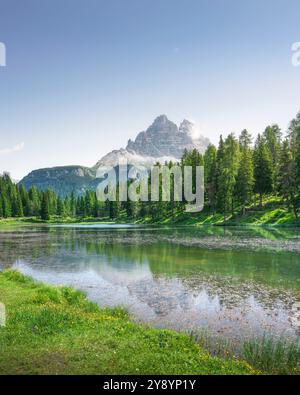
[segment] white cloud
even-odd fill
[[[0,155],[7,155],[21,151],[24,149],[24,142],[22,142],[10,148],[6,148],[0,149]]]

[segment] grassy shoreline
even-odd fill
[[[0,374],[257,374],[258,372],[245,362],[232,359],[227,360],[217,357],[213,357],[187,335],[167,330],[158,330],[145,325],[134,323],[123,309],[102,309],[87,300],[83,293],[64,287],[53,287],[41,284],[15,271],[0,272],[0,301],[5,304],[7,315],[6,327],[0,327]]]
[[[136,221],[126,218],[127,219],[122,218],[114,220],[105,220],[101,218],[53,218],[48,221],[43,221],[38,218],[14,218],[0,219],[0,229],[15,226],[26,226],[39,225],[43,226],[50,225],[98,225],[115,225],[119,224],[122,225],[126,224],[131,225],[157,225],[168,226],[172,225],[177,226],[206,226],[251,227],[282,228],[300,228],[300,220],[295,220],[289,216],[281,216],[280,221],[264,220],[263,216],[250,216],[240,219],[238,217],[230,218],[225,222],[221,219],[219,214],[202,217],[193,217],[183,214],[175,218],[169,218],[159,221],[154,222],[148,219],[141,221]]]
[[[28,217],[0,219],[0,228],[5,226],[20,225],[27,226],[25,225],[67,224],[119,224],[162,225],[178,225],[201,226],[205,225],[214,226],[241,226],[280,227],[300,227],[300,218],[296,219],[293,213],[287,210],[287,208],[282,206],[278,200],[273,198],[265,201],[263,210],[255,206],[249,207],[247,211],[244,215],[238,214],[228,216],[225,222],[223,215],[218,213],[212,215],[207,208],[195,214],[187,213],[182,209],[172,212],[167,213],[164,218],[159,218],[154,221],[148,217],[137,220],[126,216],[126,212],[122,211],[119,217],[114,219],[107,218],[79,217],[74,218],[66,217],[52,216],[50,220],[44,221],[37,217]]]

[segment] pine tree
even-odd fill
[[[298,139],[300,127],[300,111],[296,116],[290,123],[288,131],[288,137],[291,150],[293,158],[295,158],[297,150],[298,143]]]
[[[218,201],[218,205],[222,212],[225,220],[229,211],[231,211],[232,216],[234,213],[234,191],[236,183],[236,179],[238,170],[239,158],[239,145],[236,139],[232,133],[226,139],[224,145],[221,140],[219,146],[222,151],[217,153],[217,159],[219,156],[219,162],[217,167],[218,179],[218,191],[217,195]]]
[[[241,153],[239,166],[236,183],[235,193],[237,201],[242,207],[242,213],[245,214],[245,209],[246,205],[250,204],[252,198],[254,183],[254,178],[253,157],[250,145],[251,143],[251,136],[247,130],[243,130],[241,134],[239,141],[240,147],[240,153]]]
[[[260,134],[258,135],[255,146],[254,153],[254,162],[255,192],[259,194],[260,200],[260,208],[263,204],[263,195],[273,192],[273,168],[272,161],[269,154],[264,141]]]
[[[15,217],[21,217],[24,215],[23,212],[23,207],[21,197],[16,187],[12,197],[12,215]]]
[[[294,196],[293,200],[294,210],[295,215],[297,215],[297,212],[300,206],[300,111],[296,117],[291,123],[289,129],[289,137],[288,135],[292,155],[293,167],[293,172],[295,180]]]
[[[83,196],[79,196],[81,197],[78,197],[76,205],[76,215],[80,217],[85,217],[85,200]]]
[[[3,207],[3,198],[1,192],[0,194],[0,218],[4,218]]]
[[[51,215],[55,215],[57,211],[57,200],[58,196],[57,195],[54,191],[50,190],[47,190],[45,191],[48,197],[49,205],[49,214]]]
[[[30,204],[31,208],[30,211],[30,215],[37,216],[40,214],[40,198],[39,193],[36,187],[34,186],[32,186],[29,190],[28,195],[29,193]]]
[[[66,195],[64,201],[64,212],[65,216],[69,217],[71,213],[71,208],[70,199],[68,195]]]
[[[216,170],[216,184],[217,192],[216,190],[217,206],[217,210],[221,212],[222,212],[224,207],[221,188],[221,183],[220,185],[221,180],[222,170],[224,166],[225,147],[222,135],[221,134],[219,141],[218,149],[217,149]]]
[[[49,197],[47,193],[48,192],[43,192],[42,195],[41,205],[40,214],[42,220],[48,221],[50,218],[49,198]]]
[[[210,210],[215,214],[216,206],[217,180],[217,151],[214,145],[210,144],[207,148],[204,157],[204,164],[205,186],[205,198]]]
[[[64,203],[60,197],[58,196],[57,200],[57,204],[56,213],[58,216],[63,217],[65,214],[65,210]]]
[[[87,191],[84,198],[85,211],[85,215],[87,216],[91,216],[92,214],[93,205],[92,198],[90,191]]]
[[[300,125],[295,129],[294,142],[294,155],[295,171],[295,175],[297,184],[299,187],[298,186],[299,191],[297,192],[300,192]]]
[[[76,201],[74,192],[71,193],[70,204],[70,214],[73,218],[74,217],[76,216]]]
[[[272,163],[273,181],[275,190],[277,188],[279,159],[280,157],[281,144],[282,134],[280,129],[278,125],[274,124],[276,125],[269,126],[266,128],[263,134],[263,138],[267,149],[269,153]]]
[[[24,216],[30,216],[31,211],[31,207],[30,202],[29,195],[24,186],[22,184],[19,189],[19,192],[21,197],[23,209]]]
[[[96,198],[94,201],[93,210],[93,216],[94,218],[98,218],[100,215],[99,216],[100,212],[100,207],[99,202]]]
[[[2,204],[3,216],[4,218],[8,218],[11,217],[12,213],[12,210],[10,202],[7,196],[5,195],[3,195],[2,198]]]
[[[295,215],[297,218],[297,211],[296,196],[297,192],[296,175],[293,158],[288,139],[286,139],[283,143],[281,151],[279,166],[278,179],[278,183],[279,193],[285,200],[287,204],[289,211],[292,207]]]

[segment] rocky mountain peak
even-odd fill
[[[184,119],[181,123],[179,127],[179,131],[188,135],[191,136],[193,135],[194,124],[188,120],[186,119]]]
[[[166,131],[173,130],[177,129],[177,125],[169,120],[166,115],[162,114],[156,118],[152,124],[147,130],[160,131]]]
[[[166,115],[159,115],[147,130],[138,134],[135,141],[129,140],[126,149],[128,152],[137,154],[141,156],[153,157],[156,158],[168,156],[178,160],[182,156],[184,149],[190,150],[196,147],[200,152],[204,152],[208,144],[205,139],[202,140],[203,145],[199,144],[198,140],[196,145],[193,138],[193,123],[185,119],[181,124],[179,128],[176,124],[169,120]]]

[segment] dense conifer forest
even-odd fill
[[[237,213],[243,216],[249,207],[255,207],[259,210],[263,210],[264,198],[275,197],[280,200],[280,204],[292,213],[297,219],[300,206],[300,112],[290,124],[288,131],[284,135],[277,124],[266,127],[263,133],[258,135],[254,143],[251,135],[247,130],[243,130],[238,137],[231,133],[225,139],[221,134],[218,147],[210,144],[203,156],[197,150],[185,151],[181,160],[181,165],[199,166],[203,164],[205,171],[205,211],[212,214],[221,213],[225,219]],[[23,186],[13,183],[8,173],[0,176],[0,218],[19,217],[38,217],[46,221],[53,216],[64,218],[101,218],[118,219],[122,213],[129,219],[139,220],[148,217],[154,222],[184,210],[185,202],[178,202],[171,198],[171,202],[126,202],[112,201],[102,202],[98,201],[94,191],[86,191],[84,195],[78,196],[74,193],[63,197],[50,190],[40,191],[33,187],[27,190]]]

